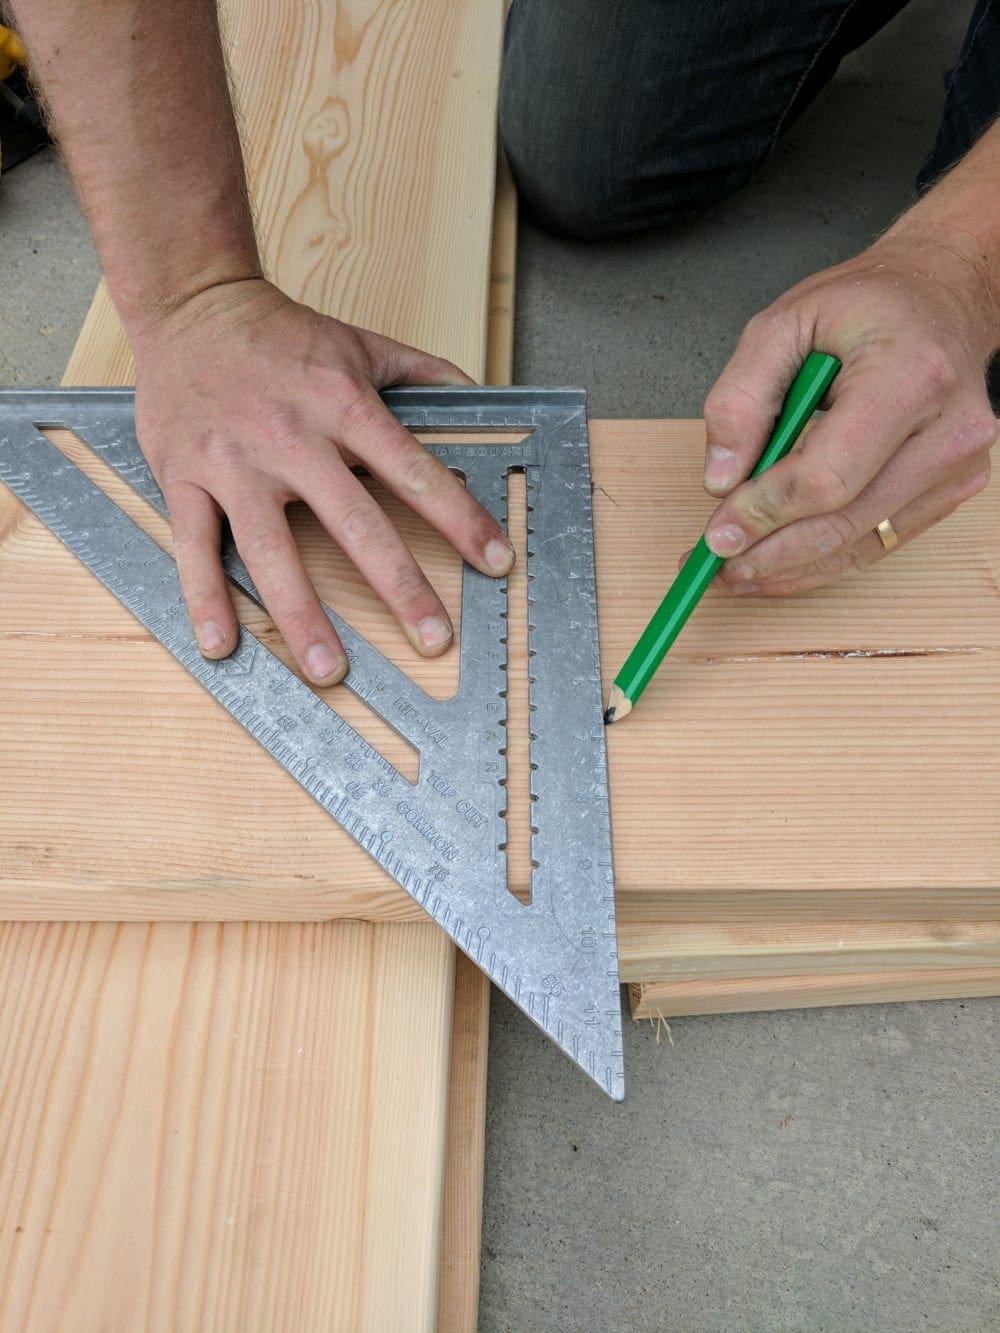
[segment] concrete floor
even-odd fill
[[[483,1333],[641,1330],[902,1333],[1000,1330],[997,1059],[1000,1001],[945,1002],[675,1020],[671,1047],[643,1024],[624,1027],[629,1099],[622,1108],[605,1101],[504,999],[495,997],[492,1026],[481,1315]],[[695,415],[747,317],[797,278],[857,251],[905,204],[940,111],[942,73],[955,55],[969,2],[945,8],[920,0],[849,63],[754,183],[733,202],[682,228],[604,247],[557,242],[525,222],[521,235],[517,369],[519,382],[588,384],[594,416]],[[0,185],[0,242],[6,285],[0,316],[0,383],[57,383],[97,277],[97,266],[80,213],[57,160],[48,152],[17,168]]]

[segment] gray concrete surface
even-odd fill
[[[1000,1329],[997,1059],[1000,1001],[944,1002],[675,1020],[672,1047],[644,1024],[624,1027],[630,1098],[622,1108],[610,1105],[505,1001],[495,997],[492,1027],[481,1314],[483,1332],[803,1330],[818,1333],[984,1333]],[[948,8],[920,0],[866,50],[854,56],[762,174],[737,200],[682,229],[604,247],[559,242],[524,224],[519,269],[518,378],[523,382],[587,383],[596,416],[694,415],[746,318],[796,278],[854,252],[904,206],[941,106],[940,76],[957,46],[968,2]],[[44,153],[0,182],[0,245],[6,287],[0,309],[0,383],[57,382],[96,279],[96,263],[76,203],[54,156]]]
[[[47,148],[0,177],[0,268],[3,274],[3,290],[0,299],[0,383],[10,385],[57,385],[65,368],[99,278],[100,272],[90,233],[55,151]]]

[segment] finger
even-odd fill
[[[705,488],[712,494],[724,496],[749,475],[761,455],[790,384],[809,347],[803,344],[803,331],[797,319],[772,307],[749,321],[729,362],[709,393],[704,408],[706,435]]]
[[[446,650],[454,637],[451,621],[440,599],[386,514],[347,468],[338,468],[334,481],[309,488],[308,502],[325,528],[342,548],[397,619],[404,632],[417,650],[426,655],[435,656]]]
[[[220,559],[221,523],[219,509],[212,497],[199,487],[188,483],[178,483],[169,489],[167,499],[172,529],[172,547],[185,600],[199,648],[205,657],[215,659],[227,656],[237,646],[238,626]]]
[[[375,393],[358,388],[355,398],[341,404],[335,422],[340,443],[362,460],[372,473],[378,476],[396,496],[440,531],[468,562],[487,575],[498,576],[506,574],[514,563],[514,550],[497,521],[480,505],[448,468],[425,449],[395,418]],[[312,491],[302,491],[307,500]]]
[[[787,524],[756,544],[745,555],[726,561],[721,574],[728,586],[741,581],[757,582],[799,568],[853,546],[887,514],[898,512],[937,485],[960,479],[988,458],[988,451],[997,434],[997,424],[986,404],[976,402],[910,437],[895,452],[875,478],[854,501],[839,511]]]
[[[799,519],[841,510],[858,496],[904,440],[940,410],[941,398],[921,379],[902,348],[890,352],[876,350],[862,356],[839,374],[832,408],[807,434],[802,449],[789,455],[762,474],[749,480],[728,496],[709,521],[706,539],[714,553],[727,558],[740,554],[773,531]]]
[[[739,595],[785,596],[829,585],[850,570],[867,568],[892,553],[884,545],[874,526],[852,545],[828,557],[756,582],[741,583],[729,589]],[[981,492],[988,482],[990,472],[988,458],[971,471],[924,493],[890,518],[900,546],[907,543],[954,512],[960,505]]]
[[[283,509],[276,498],[259,493],[228,506],[230,523],[237,548],[252,577],[265,606],[303,673],[317,685],[330,685],[342,679],[347,669],[347,660],[338,638],[320,603],[301,560]]]
[[[372,379],[377,389],[394,385],[425,385],[470,386],[476,383],[453,363],[368,330],[356,330],[372,365]]]

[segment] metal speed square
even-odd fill
[[[133,391],[125,389],[0,390],[0,479],[448,934],[514,1002],[613,1099],[622,1100],[624,1084],[605,743],[602,709],[585,391],[577,389],[416,388],[387,391],[384,402],[410,430],[454,434],[456,441],[427,447],[463,478],[470,492],[504,524],[509,471],[524,471],[528,534],[527,574],[531,821],[531,903],[520,903],[507,889],[506,842],[507,593],[505,583],[463,566],[458,692],[450,699],[433,699],[327,607],[351,663],[345,684],[419,753],[419,774],[412,783],[249,632],[242,629],[235,652],[219,662],[203,659],[192,635],[174,561],[41,432],[70,429],[164,517],[167,508],[135,438]],[[261,604],[246,568],[229,541],[222,558],[231,582]],[[486,431],[530,432],[517,443],[472,444],[461,436]]]

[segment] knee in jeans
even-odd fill
[[[686,163],[659,161],[654,169],[639,173],[595,149],[593,138],[580,133],[578,126],[549,123],[526,130],[525,123],[501,103],[501,134],[520,195],[545,227],[563,235],[586,240],[603,239],[645,227],[667,224],[722,201],[741,187],[752,174],[752,164],[726,165],[693,172]]]
[[[546,228],[579,239],[600,239],[628,229],[630,225],[624,190],[614,164],[602,163],[581,133],[579,124],[553,119],[541,124],[528,125],[508,95],[501,99],[501,135],[520,194]]]

